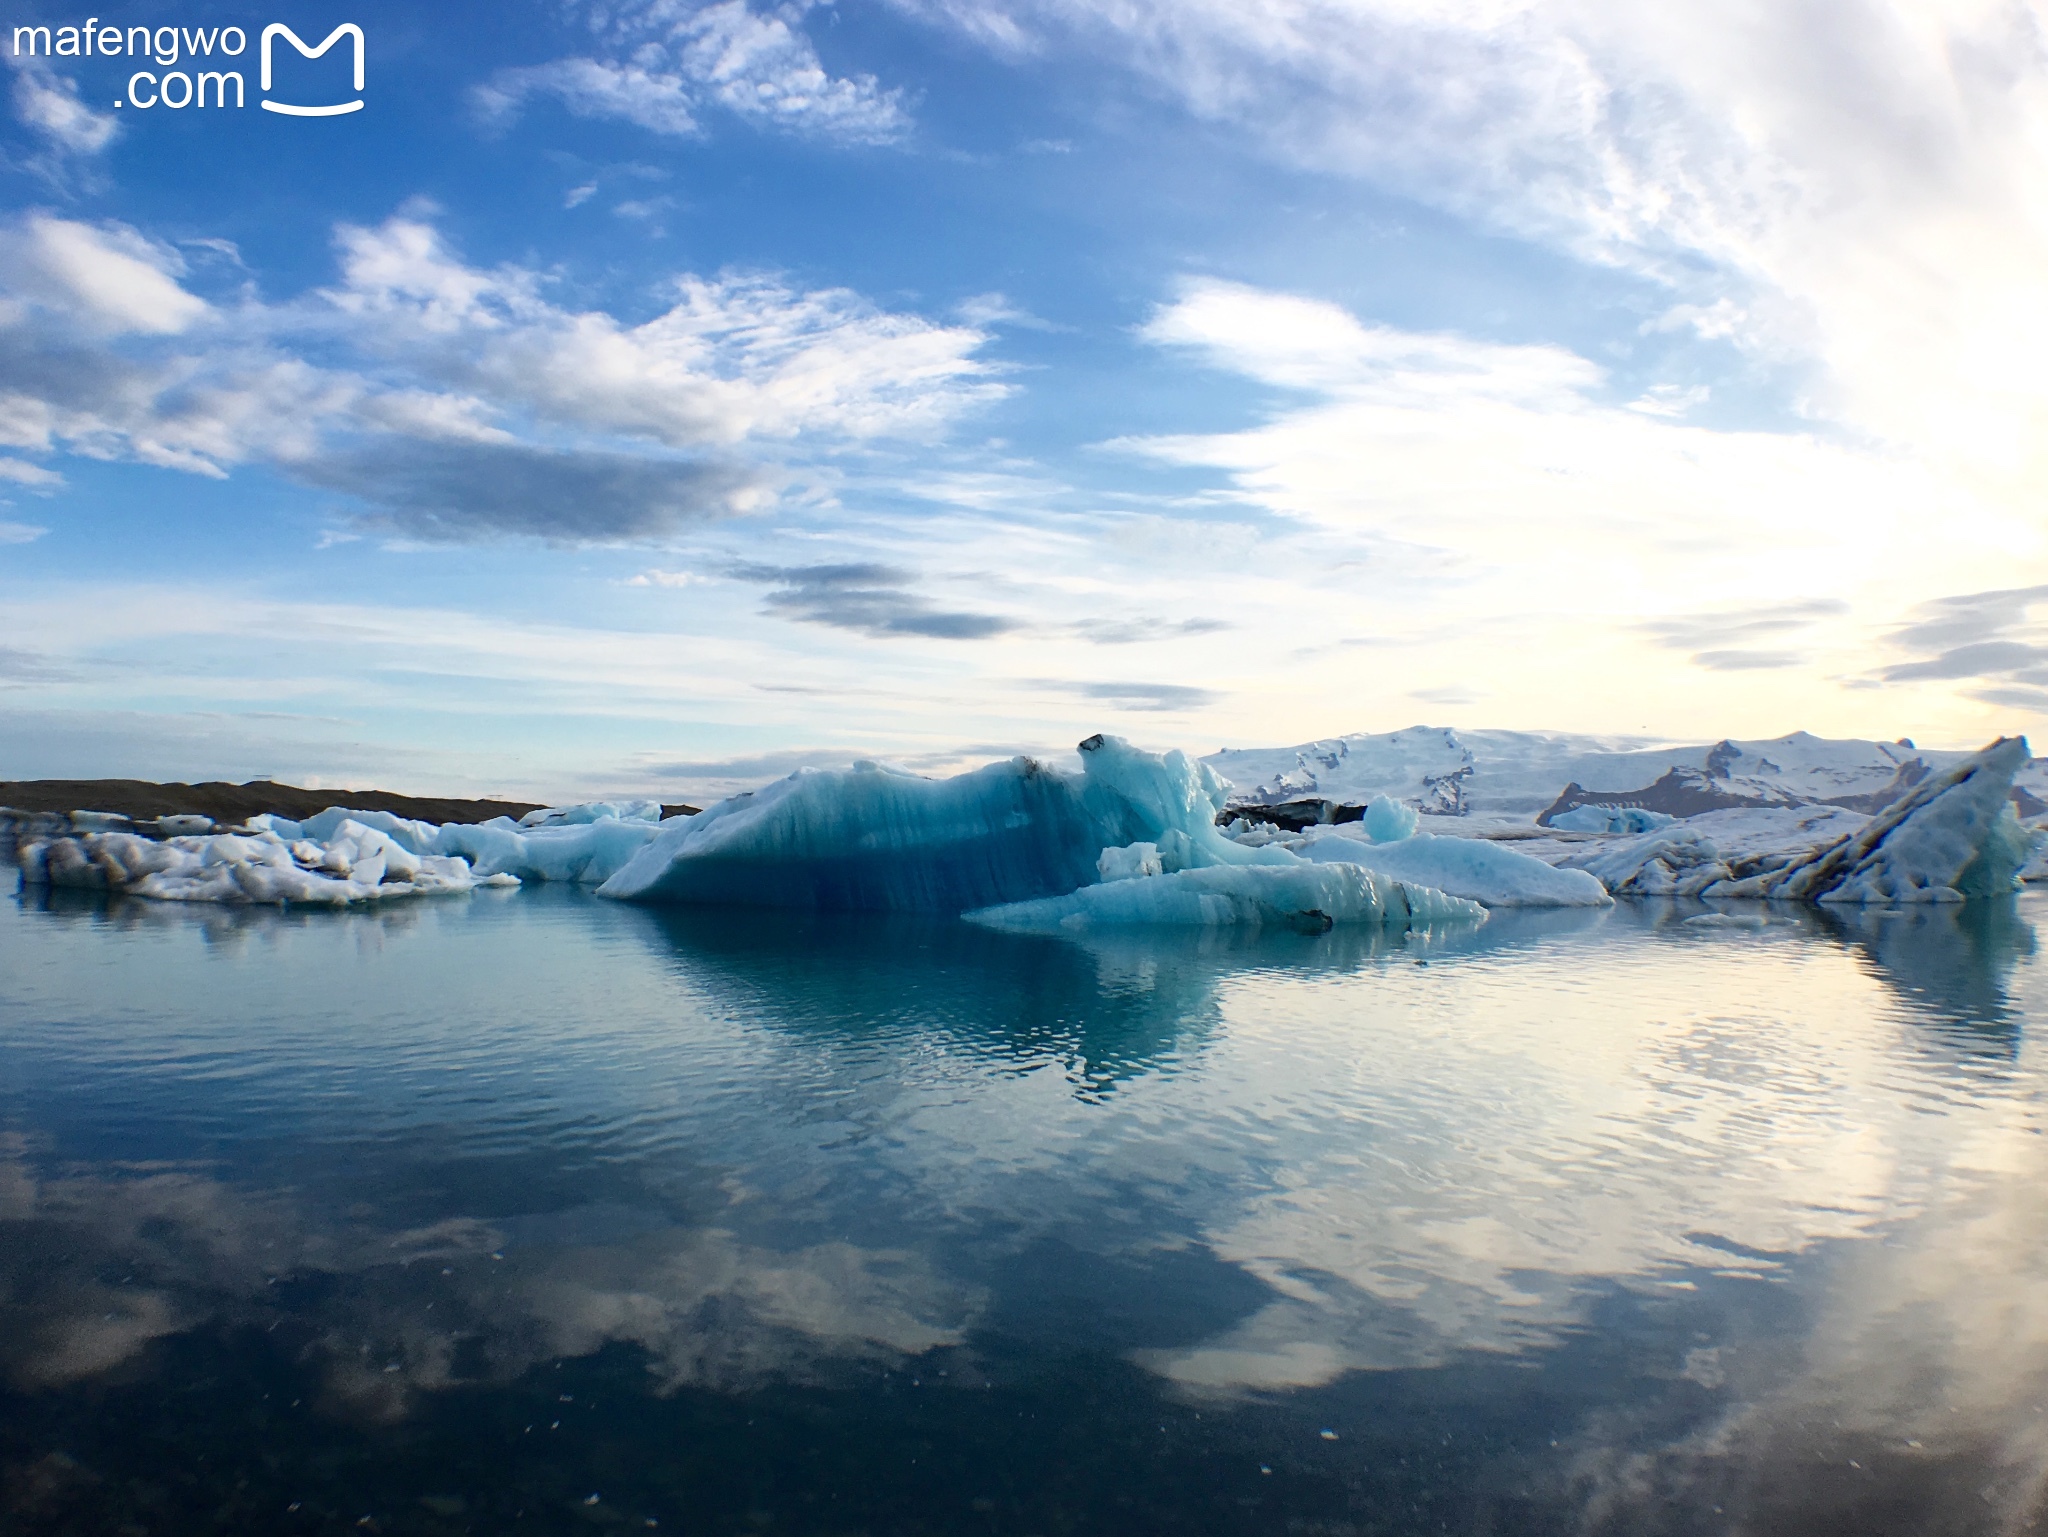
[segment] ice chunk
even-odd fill
[[[336,837],[344,822],[378,831],[415,854],[442,853],[436,844],[441,830],[435,823],[402,818],[388,812],[332,806],[311,817],[298,821],[270,814],[250,818],[247,825],[258,831],[270,831],[286,841],[307,840],[324,843]]]
[[[1678,820],[1671,815],[1638,807],[1616,807],[1586,804],[1552,817],[1549,824],[1552,828],[1575,832],[1639,834],[1674,824]]]
[[[1098,857],[1097,868],[1100,881],[1107,882],[1155,876],[1165,873],[1157,845],[1140,841],[1126,848],[1105,848]]]
[[[1596,853],[1574,857],[1569,865],[1590,874],[1616,896],[1694,896],[1731,879],[1731,869],[1717,843],[1703,830],[1688,825],[1653,832]]]
[[[1558,869],[1517,850],[1486,840],[1421,834],[1392,843],[1367,843],[1347,835],[1348,829],[1317,829],[1300,848],[1305,857],[1318,862],[1354,863],[1412,885],[1425,886],[1490,907],[1567,907],[1612,905],[1612,899],[1599,879],[1580,870]]]
[[[1356,865],[1296,863],[1286,867],[1211,866],[1084,887],[1066,895],[985,908],[965,914],[969,921],[1011,931],[1053,933],[1142,925],[1189,927],[1288,927],[1302,932],[1319,933],[1337,924],[1430,925],[1480,922],[1486,914],[1477,904],[1422,887],[1411,886]]]
[[[1365,835],[1373,844],[1388,844],[1414,837],[1419,825],[1419,814],[1412,806],[1391,797],[1383,796],[1372,800],[1362,820]]]
[[[1078,778],[1021,757],[938,781],[872,762],[846,770],[803,770],[751,794],[721,802],[686,822],[663,824],[656,839],[599,890],[601,895],[630,900],[796,907],[957,912],[1074,891],[1099,879],[1103,851],[1149,842],[1167,872],[1208,866],[1299,863],[1286,850],[1245,848],[1225,837],[1214,823],[1228,786],[1179,752],[1148,754],[1115,737],[1095,736],[1080,744],[1083,772]]]
[[[592,802],[566,806],[539,808],[520,817],[517,825],[523,828],[547,828],[578,825],[610,820],[614,821],[658,823],[662,820],[662,804],[654,799],[623,802]]]

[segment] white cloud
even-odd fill
[[[819,433],[855,439],[930,435],[964,410],[1003,393],[972,355],[985,339],[981,332],[879,310],[847,290],[795,291],[771,276],[677,277],[672,308],[639,326],[625,325],[604,312],[567,310],[545,300],[539,275],[516,268],[485,273],[459,263],[426,225],[399,219],[373,230],[348,227],[341,232],[344,283],[327,295],[334,305],[369,325],[373,344],[477,393],[559,423],[645,438],[676,448]]]
[[[16,484],[38,489],[53,488],[63,484],[63,477],[57,473],[23,461],[0,456],[0,481],[10,481]]]
[[[504,70],[474,91],[474,101],[487,120],[502,121],[516,116],[531,96],[554,96],[579,117],[620,119],[665,135],[690,135],[699,130],[687,83],[676,74],[655,74],[637,66],[608,63],[586,58],[571,58],[547,64]]]
[[[1873,629],[1932,592],[1989,588],[2044,556],[2042,530],[2024,509],[1986,498],[1898,448],[1840,443],[1820,434],[1708,430],[1607,399],[1602,370],[1563,349],[1499,344],[1369,326],[1332,304],[1204,280],[1154,317],[1143,334],[1234,374],[1305,393],[1242,431],[1146,438],[1121,445],[1164,462],[1222,473],[1236,497],[1301,529],[1367,541],[1353,590],[1369,596],[1375,624],[1412,636],[1428,628],[1426,683],[1484,679],[1494,706],[1533,724],[1570,717],[1611,727],[1673,720],[1663,701],[1685,700],[1686,713],[1809,720],[1842,707],[1826,681],[1867,675]],[[1763,681],[1618,639],[1621,624],[1696,611],[1705,593],[1719,606],[1828,602],[1800,649],[1811,661]],[[1944,723],[1946,740],[1982,733],[2013,700],[1931,688],[1893,708]],[[1929,536],[1936,528],[1969,528],[1964,541]]]
[[[804,6],[755,11],[742,0],[687,6],[656,0],[605,9],[594,18],[602,38],[619,56],[608,59],[581,57],[500,72],[473,94],[485,118],[502,121],[516,115],[533,95],[554,96],[580,116],[619,119],[666,135],[699,133],[703,109],[715,106],[757,124],[844,143],[877,144],[898,140],[910,125],[900,92],[883,88],[872,76],[836,77],[827,73],[800,24]]]
[[[653,538],[691,521],[765,506],[788,458],[824,458],[857,442],[935,436],[964,411],[1003,393],[975,356],[983,333],[879,309],[846,290],[797,290],[769,275],[677,276],[672,307],[639,326],[549,301],[550,278],[520,267],[469,267],[416,217],[339,231],[342,283],[280,306],[248,298],[218,311],[182,286],[177,255],[130,229],[31,215],[0,237],[0,445],[148,463],[218,477],[239,463],[267,462],[310,484],[368,501],[381,525],[414,537],[475,539],[498,531],[580,541]],[[185,334],[206,321],[203,351]],[[41,471],[0,471],[23,484]]]
[[[14,113],[23,124],[47,137],[60,152],[78,156],[98,155],[118,134],[118,121],[112,112],[94,112],[81,101],[76,80],[33,67],[17,67],[14,85]]]
[[[24,544],[32,542],[47,534],[47,528],[14,521],[0,521],[0,544]]]
[[[185,265],[176,252],[121,224],[91,225],[34,212],[0,241],[0,280],[20,296],[60,312],[81,327],[105,336],[129,333],[164,335],[185,331],[209,314],[209,305],[179,285]]]
[[[1781,361],[1814,364],[1809,409],[1932,455],[1972,480],[2037,489],[2048,472],[2048,385],[2036,365],[2048,338],[2048,19],[2038,5],[1997,0],[1693,0],[1653,6],[1622,0],[1126,0],[897,0],[1011,53],[1066,50],[1118,61],[1201,117],[1233,126],[1266,152],[1295,164],[1362,179],[1589,259],[1653,274],[1676,291],[1675,315]]]

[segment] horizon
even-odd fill
[[[2048,42],[2024,15],[1985,8],[1544,8],[1138,4],[1105,16],[1070,0],[773,5],[726,4],[237,10],[215,3],[122,5],[101,27],[245,28],[246,109],[116,106],[143,60],[16,52],[17,29],[87,20],[33,3],[4,28],[0,283],[0,778],[214,779],[475,796],[695,798],[692,788],[872,756],[935,774],[1022,752],[1058,757],[1095,730],[1193,752],[1306,743],[1412,721],[1673,744],[1813,735],[1958,748],[2037,731],[2048,708],[2048,568],[2039,509],[2048,481],[2048,230],[2027,190],[2048,173]],[[258,34],[275,15],[310,47],[350,20],[364,33],[363,109],[311,120],[259,110]],[[279,53],[277,94],[351,95],[344,47],[316,60]]]

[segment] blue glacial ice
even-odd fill
[[[1621,807],[1586,804],[1552,817],[1549,825],[1554,829],[1587,833],[1640,834],[1671,825],[1677,820],[1673,815],[1637,807]]]
[[[871,761],[843,770],[803,770],[754,793],[720,803],[685,823],[664,824],[659,836],[599,890],[605,896],[637,901],[831,909],[957,912],[1069,893],[1101,879],[1104,850],[1151,844],[1162,875],[1197,867],[1298,865],[1286,850],[1241,848],[1216,829],[1215,816],[1229,790],[1223,781],[1179,752],[1148,754],[1117,738],[1095,735],[1080,745],[1083,770],[1077,777],[1022,756],[947,779],[929,779]]]
[[[1230,786],[1178,751],[1153,755],[1115,737],[1095,736],[1082,743],[1079,777],[1021,757],[950,779],[930,780],[870,762],[846,771],[803,770],[753,795],[733,799],[665,832],[599,893],[639,901],[954,912],[993,927],[1052,932],[1114,925],[1287,926],[1315,931],[1338,923],[1434,923],[1484,918],[1475,905],[1355,866],[1320,865],[1279,847],[1249,847],[1226,836],[1215,825]]]
[[[1102,882],[1067,894],[970,911],[964,915],[970,922],[1017,932],[1057,933],[1139,925],[1194,927],[1288,928],[1314,934],[1340,923],[1428,927],[1484,921],[1485,911],[1478,904],[1400,881],[1354,864],[1299,863],[1289,867],[1233,865],[1201,867]]]
[[[1417,834],[1420,819],[1417,810],[1402,800],[1389,796],[1381,796],[1370,802],[1362,820],[1363,833],[1373,844],[1390,844],[1411,838]]]
[[[1305,858],[1321,862],[1357,864],[1412,886],[1424,886],[1491,907],[1595,907],[1612,905],[1612,898],[1600,880],[1582,870],[1560,869],[1510,847],[1482,839],[1420,834],[1388,843],[1368,843],[1341,834],[1349,827],[1307,840],[1299,850]]]

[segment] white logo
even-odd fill
[[[365,81],[364,35],[358,24],[346,23],[338,26],[316,47],[309,47],[287,25],[272,22],[263,30],[260,42],[260,82],[262,91],[268,93],[272,88],[272,41],[281,35],[305,58],[319,58],[345,35],[353,40],[354,89],[361,94]],[[301,117],[320,117],[340,115],[361,110],[365,104],[359,95],[357,100],[325,106],[294,105],[265,99],[260,103],[264,110]]]

